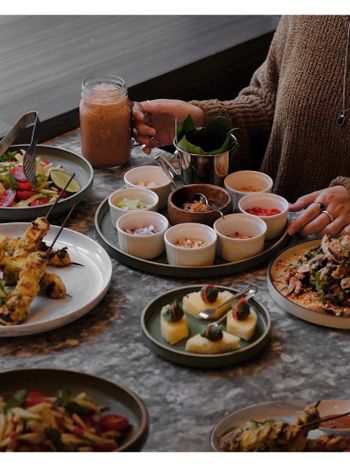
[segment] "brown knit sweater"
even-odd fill
[[[290,201],[295,201],[300,195],[329,186],[333,179],[339,176],[350,177],[350,115],[342,128],[335,123],[342,108],[342,96],[347,24],[349,19],[344,16],[285,16],[281,20],[270,47],[266,60],[254,74],[249,86],[241,91],[234,100],[221,102],[217,100],[191,101],[204,110],[206,120],[217,115],[228,115],[232,120],[233,127],[238,127],[237,135],[240,145],[236,160],[235,170],[246,168],[259,169],[269,174],[275,180],[274,191],[286,197]],[[350,63],[349,63],[347,89],[347,107],[350,107]]]

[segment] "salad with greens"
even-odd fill
[[[36,183],[32,184],[26,179],[23,168],[23,162],[24,150],[9,150],[0,157],[0,207],[10,207],[18,208],[39,206],[55,202],[60,192],[65,186],[70,178],[70,174],[64,171],[62,166],[53,164],[49,160],[36,157]],[[61,197],[65,198],[79,191],[81,187],[76,180],[72,180]]]
[[[230,150],[233,140],[238,148],[238,144],[233,134],[234,128],[233,130],[229,118],[219,116],[212,119],[204,126],[197,129],[190,115],[184,120],[182,125],[177,125],[176,132],[176,147],[184,151],[192,154],[215,155],[223,153]]]

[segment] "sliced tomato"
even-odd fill
[[[27,182],[27,180],[24,174],[23,167],[19,166],[15,166],[10,169],[10,173],[13,175],[17,182]]]
[[[7,189],[0,194],[0,206],[7,207],[11,206],[11,205],[14,201],[16,197],[16,191],[11,189]]]
[[[44,394],[40,392],[32,391],[33,392],[29,392],[26,398],[25,405],[26,409],[27,408],[34,406],[43,402],[49,402],[49,400]]]
[[[29,182],[18,182],[17,185],[17,189],[22,191],[31,190],[32,190],[33,187],[32,186]]]
[[[29,204],[34,207],[35,206],[39,206],[44,205],[49,203],[50,199],[47,197],[43,198],[39,198],[34,200]]]
[[[81,427],[75,426],[72,430],[72,432],[76,435],[80,437],[84,435],[84,431]]]
[[[36,194],[36,192],[31,190],[23,191],[18,190],[17,189],[16,194],[17,199],[24,200],[25,200]]]
[[[103,432],[104,431],[125,431],[129,426],[129,421],[127,417],[119,415],[113,414],[109,414],[111,415],[106,415],[101,417],[99,421],[99,424]]]

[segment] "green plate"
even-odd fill
[[[267,311],[254,299],[250,299],[251,306],[257,314],[258,318],[256,330],[254,335],[250,341],[246,342],[241,339],[239,349],[225,353],[217,354],[199,354],[187,352],[185,348],[186,339],[174,345],[170,345],[161,337],[160,330],[160,313],[163,306],[170,303],[176,299],[181,299],[189,293],[200,290],[205,284],[174,289],[158,297],[146,306],[142,313],[141,320],[142,332],[146,345],[157,355],[172,362],[182,365],[191,367],[208,368],[215,368],[237,364],[252,357],[262,350],[267,345],[271,328],[271,320]],[[198,333],[205,326],[206,321],[196,319],[190,315],[186,314],[188,320],[190,331],[190,337]],[[234,294],[238,292],[230,287],[216,286],[221,290],[227,290]]]
[[[26,389],[29,391],[38,391],[51,396],[56,395],[58,390],[67,387],[71,388],[73,394],[77,394],[81,392],[85,392],[93,398],[99,405],[108,407],[109,409],[107,413],[117,413],[128,417],[132,427],[126,435],[121,445],[119,446],[118,451],[140,451],[147,438],[149,422],[148,412],[142,400],[129,389],[113,382],[89,374],[60,369],[53,369],[39,368],[37,369],[18,369],[4,372],[0,372],[0,395],[7,397],[11,396],[14,392],[20,389]]]
[[[69,197],[59,201],[55,209],[55,215],[59,215],[68,210],[74,205],[86,198],[92,187],[93,181],[93,169],[91,165],[86,159],[71,151],[57,147],[42,145],[37,145],[36,150],[36,156],[46,159],[56,165],[61,165],[66,172],[70,174],[76,173],[75,178],[81,186],[81,190]],[[7,221],[18,221],[31,220],[46,215],[50,205],[17,208],[15,207],[0,207],[0,218],[2,222]],[[15,145],[8,149],[25,149],[29,145]]]
[[[108,198],[106,198],[97,209],[95,217],[95,227],[98,241],[103,246],[110,256],[116,259],[129,267],[145,272],[169,277],[192,278],[196,277],[201,278],[225,276],[251,269],[269,260],[290,240],[286,229],[282,236],[275,240],[270,240],[265,242],[264,250],[260,253],[252,257],[242,260],[234,262],[227,262],[217,256],[213,265],[197,267],[176,266],[168,264],[165,252],[160,256],[152,260],[145,260],[123,252],[119,247],[118,238],[116,229],[112,226],[108,203]]]

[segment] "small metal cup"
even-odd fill
[[[223,186],[225,177],[233,171],[233,157],[238,148],[238,142],[235,136],[231,133],[231,144],[229,149],[223,153],[215,155],[202,155],[185,152],[176,145],[175,138],[173,142],[176,149],[175,154],[178,160],[180,175],[185,184],[204,183],[213,184],[219,186]]]

